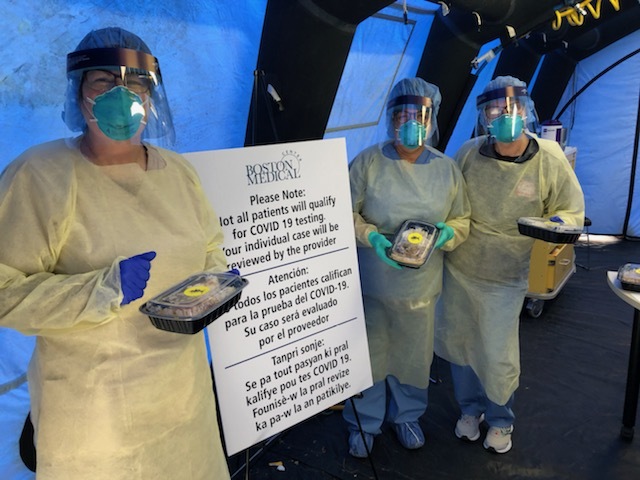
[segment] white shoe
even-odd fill
[[[472,442],[478,440],[480,436],[479,426],[484,419],[484,414],[477,417],[475,416],[463,414],[457,422],[455,429],[455,433],[458,438]]]
[[[483,444],[484,448],[495,453],[501,453],[499,454],[507,453],[512,447],[511,435],[514,429],[512,425],[507,427],[497,427],[491,426],[488,431]]]

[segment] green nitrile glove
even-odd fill
[[[435,225],[440,231],[439,236],[435,246],[437,249],[441,248],[443,245],[454,237],[454,230],[443,222],[439,222]]]
[[[388,257],[386,253],[386,249],[392,246],[392,243],[385,237],[381,234],[377,232],[371,232],[368,237],[368,239],[380,259],[392,267],[398,269],[402,269],[402,267],[396,262]]]

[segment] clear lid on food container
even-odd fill
[[[584,230],[582,226],[571,225],[562,223],[553,222],[547,218],[537,217],[520,217],[518,220],[518,224],[525,226],[533,227],[552,232],[571,234],[580,234]]]
[[[640,290],[640,264],[634,263],[628,263],[618,268],[618,278],[623,288],[631,290]]]
[[[231,273],[220,273],[204,272],[190,277],[170,288],[148,301],[141,308],[142,312],[150,315],[168,318],[198,318],[208,314],[220,307],[236,295],[245,287],[248,282],[238,275]]]
[[[406,220],[398,229],[394,237],[392,245],[388,251],[388,256],[401,265],[414,268],[418,268],[425,264],[432,252],[440,232],[435,225],[419,220]]]

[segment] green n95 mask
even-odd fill
[[[521,115],[503,115],[493,120],[488,126],[488,130],[491,135],[495,137],[497,141],[504,143],[510,143],[514,141],[520,136],[524,129],[524,123]]]
[[[400,143],[408,148],[416,148],[425,144],[426,136],[426,127],[421,123],[416,120],[410,120],[403,124],[402,124],[398,130]]]
[[[136,133],[143,122],[145,115],[144,103],[141,98],[130,90],[123,86],[117,86],[93,99],[86,97],[87,101],[93,105],[92,110],[93,118],[90,120],[96,122],[101,131],[108,137],[117,141],[123,141],[132,138]]]

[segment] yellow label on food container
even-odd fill
[[[210,289],[210,287],[203,285],[193,285],[184,290],[184,295],[190,297],[197,297],[207,293]]]
[[[422,242],[423,238],[422,234],[414,232],[414,233],[409,234],[407,238],[410,243],[414,244],[418,244]]]

